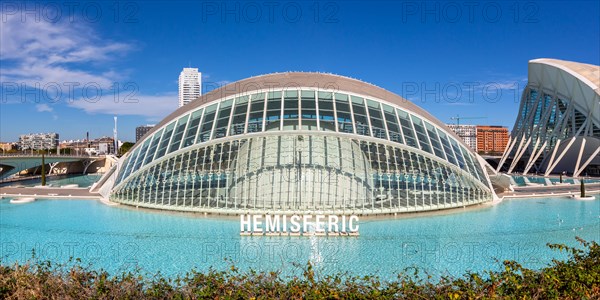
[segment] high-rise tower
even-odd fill
[[[183,68],[183,70],[180,74],[179,79],[179,107],[180,107],[192,101],[201,95],[201,74],[197,68]]]

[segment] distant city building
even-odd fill
[[[463,125],[447,124],[447,126],[459,136],[472,150],[476,150],[477,148],[477,133],[476,126],[474,125]]]
[[[201,74],[197,68],[183,68],[183,70],[180,74],[179,79],[179,108],[186,104],[198,98],[201,94]]]
[[[84,140],[86,139],[78,140],[62,141],[59,146],[60,150],[66,149],[70,149],[71,154],[84,155],[82,154],[95,155],[101,155],[115,153],[114,148],[115,143],[113,138],[107,136],[92,140]]]
[[[39,133],[37,134],[30,134],[20,135],[19,140],[19,146],[21,150],[37,150],[54,149],[58,147],[59,135],[58,133]]]
[[[0,148],[2,151],[3,152],[14,150],[17,150],[19,146],[18,143],[12,142],[0,142]]]
[[[477,147],[476,151],[479,153],[492,154],[502,154],[505,149],[509,139],[509,135],[508,128],[503,126],[496,126],[476,125],[476,139]]]
[[[98,145],[98,153],[105,154],[114,153],[114,139],[111,139],[110,142],[99,142]]]
[[[136,143],[149,131],[155,126],[153,125],[144,125],[136,127]]]

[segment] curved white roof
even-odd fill
[[[529,75],[528,80],[530,85],[541,87],[547,93],[556,93],[561,97],[565,97],[574,102],[581,112],[588,115],[596,124],[600,124],[600,66],[582,63],[553,59],[542,58],[529,61]]]
[[[438,126],[445,128],[445,124],[420,107],[408,100],[398,95],[372,84],[348,77],[326,73],[308,72],[285,72],[281,73],[274,73],[256,76],[233,82],[205,94],[186,105],[181,107],[166,117],[159,123],[147,134],[148,136],[176,118],[205,104],[219,100],[236,94],[252,92],[252,91],[271,88],[273,89],[287,87],[312,87],[324,90],[328,90],[352,92],[360,94],[394,104],[408,111],[417,113]],[[446,130],[453,136],[458,138],[452,130]]]
[[[600,66],[597,66],[589,64],[554,59],[542,58],[538,59],[530,60],[529,63],[532,64],[532,63],[543,64],[555,67],[560,69],[570,74],[587,83],[591,88],[595,90],[599,93],[598,87],[600,87]]]

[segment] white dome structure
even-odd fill
[[[258,76],[232,83],[204,95],[169,115],[149,132],[121,160],[109,179],[104,179],[98,189],[105,192],[114,202],[150,208],[230,214],[257,213],[278,213],[291,214],[309,212],[340,214],[381,214],[445,209],[491,201],[494,195],[481,158],[473,152],[441,122],[406,99],[373,85],[346,77],[328,74],[291,72]]]

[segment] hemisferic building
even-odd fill
[[[172,113],[158,124],[122,158],[102,188],[114,202],[142,207],[227,214],[258,213],[277,213],[382,214],[434,210],[478,204],[492,200],[494,193],[482,159],[470,149],[441,122],[411,102],[386,90],[358,80],[330,74],[289,72],[257,76],[226,85],[202,96]]]

